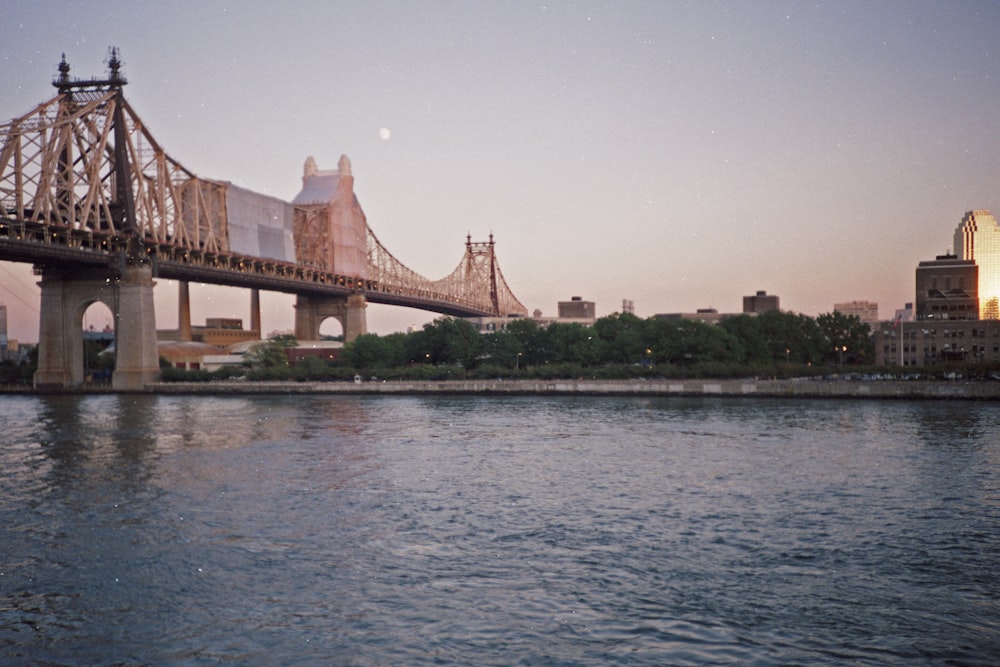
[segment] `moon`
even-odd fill
[[[384,127],[379,129],[378,133],[380,138],[384,141],[388,141],[391,137],[391,133],[389,129]]]

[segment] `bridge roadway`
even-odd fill
[[[208,253],[158,243],[144,245],[154,277],[227,286],[260,289],[307,296],[346,296],[360,293],[368,302],[416,308],[432,312],[461,317],[489,316],[493,313],[460,304],[448,295],[422,290],[414,291],[281,261],[228,253]],[[71,265],[123,271],[129,240],[125,238],[42,223],[0,218],[0,260],[63,267]]]

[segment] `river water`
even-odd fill
[[[56,397],[0,396],[0,664],[85,665],[699,665],[713,664],[804,665],[985,665],[1000,662],[1000,405],[984,403],[665,398],[244,396],[214,397],[100,395]]]

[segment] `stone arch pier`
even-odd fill
[[[59,269],[42,268],[38,367],[33,378],[35,388],[48,389],[75,387],[84,383],[83,332],[82,322],[86,309],[95,302],[101,302],[110,309],[114,317],[116,362],[111,384],[115,390],[140,390],[159,379],[159,361],[157,351],[152,272],[148,264],[126,265],[121,274],[107,270],[74,270],[71,275]]]

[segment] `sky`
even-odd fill
[[[494,233],[500,266],[512,290],[528,308],[554,317],[558,302],[577,296],[596,303],[598,317],[622,310],[622,299],[632,299],[639,317],[707,308],[740,313],[743,296],[762,290],[780,296],[782,309],[817,316],[844,300],[878,301],[883,319],[913,299],[916,264],[950,250],[954,231],[966,210],[1000,208],[1000,2],[747,2],[373,1],[29,2],[0,0],[0,120],[22,115],[53,95],[52,79],[63,52],[75,76],[103,75],[110,46],[119,47],[129,102],[167,153],[195,173],[289,200],[300,190],[304,159],[313,155],[321,169],[334,169],[341,154],[350,156],[357,195],[375,234],[396,258],[431,280],[447,275],[461,261],[466,234],[479,241]],[[24,341],[38,340],[38,288],[29,266],[0,263],[0,303],[7,303],[9,336]],[[249,323],[249,295],[245,290],[192,285],[192,320],[236,316]],[[435,314],[372,304],[368,310],[368,331],[384,334],[432,321]],[[262,293],[264,333],[293,328],[292,297]],[[156,313],[159,328],[177,327],[176,283],[158,282]]]

